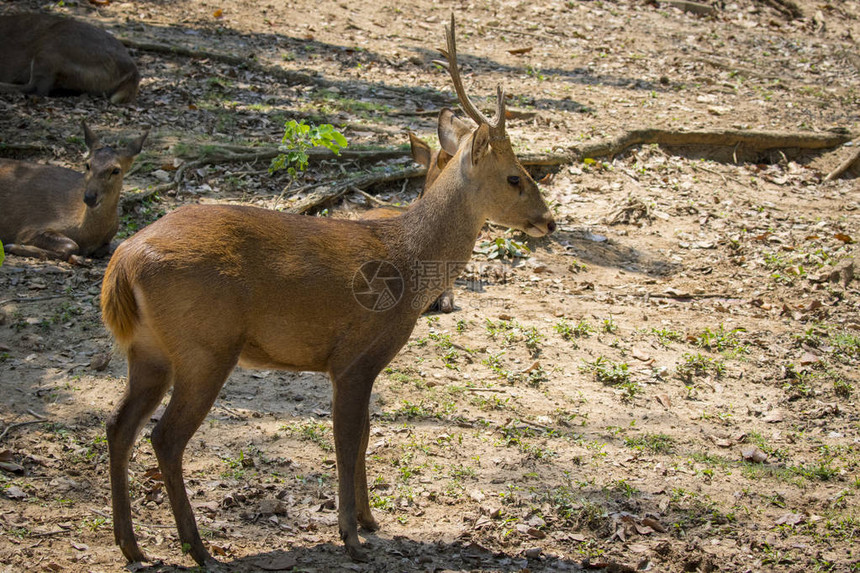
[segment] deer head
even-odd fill
[[[462,172],[483,182],[481,189],[491,189],[494,198],[486,203],[490,206],[487,217],[493,222],[520,230],[538,238],[554,231],[555,223],[542,198],[536,183],[518,161],[505,128],[505,96],[501,85],[497,89],[497,110],[491,121],[472,102],[465,90],[458,65],[454,27],[454,17],[452,13],[450,27],[446,26],[447,49],[439,49],[445,60],[433,61],[448,71],[451,78],[462,109],[479,127],[470,133],[450,110],[442,110],[439,119],[439,137],[443,150],[454,156],[467,142],[469,144],[460,157]]]

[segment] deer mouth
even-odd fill
[[[537,223],[530,223],[524,230],[529,236],[536,237],[542,237],[552,233],[555,229],[556,226],[553,220],[543,221]]]

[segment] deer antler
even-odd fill
[[[445,57],[447,61],[437,60],[432,61],[447,70],[450,75],[461,106],[466,114],[475,121],[478,125],[485,124],[489,126],[492,138],[505,138],[505,102],[503,89],[500,84],[497,88],[497,109],[493,120],[488,120],[483,114],[470,100],[463,85],[458,66],[454,27],[454,16],[452,12],[450,27],[446,26],[447,49],[439,49],[440,53]]]

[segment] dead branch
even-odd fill
[[[356,187],[352,187],[352,191],[362,196],[368,201],[380,207],[383,207],[389,209],[394,209],[404,211],[408,210],[406,206],[398,205],[384,201]]]
[[[838,166],[825,177],[824,181],[830,181],[839,178],[854,167],[856,166],[860,166],[860,141],[855,142],[858,146],[858,147],[851,156]]]
[[[34,302],[54,299],[59,298],[63,298],[69,295],[65,294],[59,294],[55,295],[51,295],[26,298],[28,297],[19,297],[0,300],[0,306],[10,303],[15,302],[19,303]]]
[[[0,443],[2,441],[10,430],[21,427],[33,424],[49,422],[43,418],[38,420],[34,420],[22,422],[14,423],[7,426],[0,435]]]
[[[305,197],[292,203],[285,211],[292,213],[303,214],[340,197],[347,192],[353,190],[353,188],[364,189],[373,185],[420,176],[426,172],[424,167],[408,166],[404,168],[391,171],[369,173],[328,184],[321,185]]]

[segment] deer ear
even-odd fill
[[[133,157],[137,156],[140,152],[144,143],[148,136],[149,132],[148,130],[136,139],[128,143],[126,147],[126,155]]]
[[[482,124],[474,133],[472,137],[471,158],[472,165],[477,165],[479,161],[489,153],[490,149],[490,139],[489,128],[486,124]]]
[[[415,162],[425,167],[430,167],[432,153],[428,144],[411,132],[409,132],[409,136],[412,156]]]
[[[84,120],[81,124],[83,128],[85,137],[85,141],[86,145],[90,152],[91,152],[98,146],[100,142],[98,137],[92,132]]]
[[[437,156],[436,160],[436,164],[437,168],[441,171],[448,163],[452,159],[452,155],[448,153],[444,150],[440,150]]]
[[[456,118],[452,110],[445,108],[440,112],[437,124],[437,132],[442,149],[452,156],[456,154],[462,141],[464,135],[468,135],[471,130],[467,128],[464,133],[461,127],[464,123]]]

